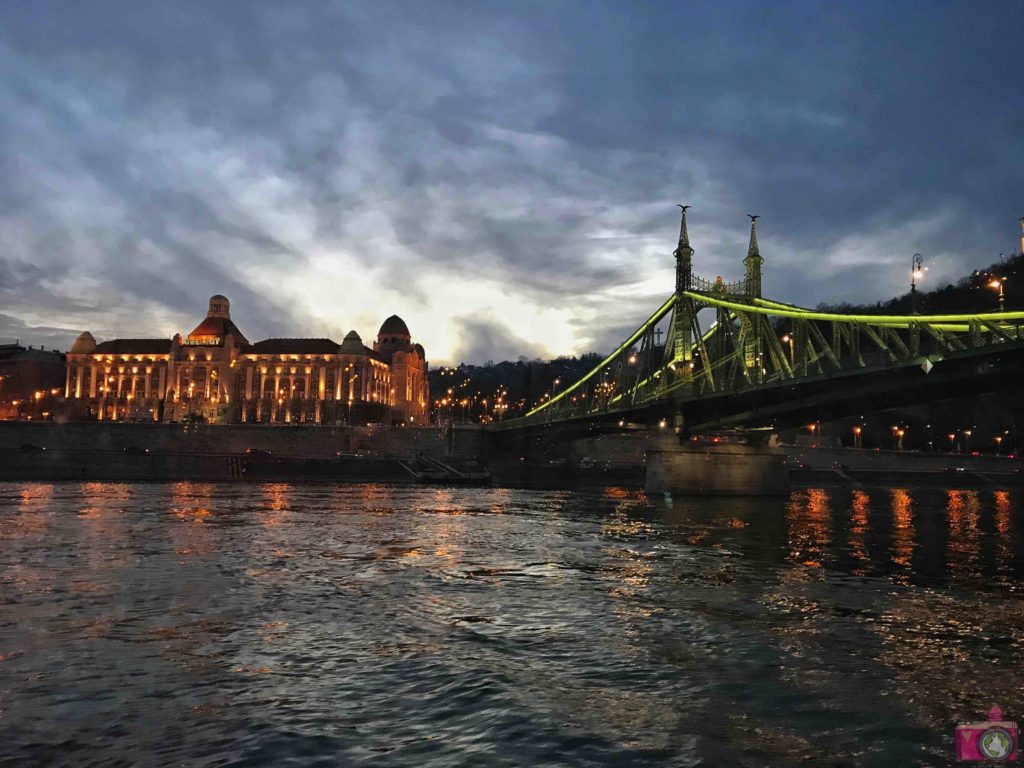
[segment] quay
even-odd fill
[[[69,424],[0,422],[0,481],[58,481],[297,481],[378,482],[398,484],[491,484],[517,487],[566,488],[585,486],[615,486],[657,493],[668,490],[649,487],[651,451],[665,450],[666,441],[640,434],[600,436],[573,441],[557,457],[488,456],[483,431],[470,425],[445,429],[434,427],[281,427],[138,424]],[[1024,460],[1015,457],[845,448],[781,446],[770,460],[784,466],[787,487],[827,486],[981,488],[1024,487]],[[723,472],[722,456],[712,463],[697,449],[692,460],[707,468],[706,473]],[[710,476],[696,495],[736,495],[717,491]],[[785,493],[785,488],[754,489],[752,495]]]

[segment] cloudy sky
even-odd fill
[[[885,299],[906,290],[912,253],[923,253],[935,284],[1018,248],[1024,192],[1024,4],[1012,2],[506,2],[74,2],[1,0],[0,22],[0,337],[65,347],[82,328],[101,338],[185,333],[202,318],[211,293],[228,295],[233,316],[251,340],[274,336],[342,336],[353,327],[368,341],[387,314],[400,313],[435,364],[605,350],[643,320],[671,291],[678,202],[692,204],[690,230],[700,275],[740,276],[749,213],[758,213],[765,295],[810,306],[823,301]]]

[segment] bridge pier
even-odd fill
[[[652,494],[664,494],[702,496],[755,496],[786,495],[789,491],[789,478],[785,463],[786,455],[778,449],[767,446],[724,442],[682,442],[674,435],[670,433],[650,440],[646,453],[646,468],[645,491]]]

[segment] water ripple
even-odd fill
[[[593,493],[318,485],[314,484],[0,484],[0,729],[5,735],[4,766],[628,765],[847,766],[952,765],[952,724],[979,717],[995,699],[1018,718],[1024,664],[1023,525],[1017,499],[1007,491],[801,490],[787,500],[715,499],[666,503],[614,488]]]

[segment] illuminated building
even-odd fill
[[[397,418],[404,422],[421,423],[427,421],[427,408],[429,401],[425,352],[421,344],[412,344],[410,332],[404,321],[396,315],[392,315],[381,326],[373,350],[391,370],[391,392]]]
[[[427,363],[422,345],[412,343],[408,328],[396,315],[384,322],[372,349],[352,330],[340,344],[326,338],[273,338],[250,343],[230,318],[229,299],[217,294],[210,299],[208,316],[186,336],[176,335],[171,339],[119,339],[97,343],[88,331],[80,335],[68,353],[65,391],[71,416],[104,420],[145,420],[177,422],[197,419],[219,423],[256,423],[325,424],[366,422],[419,424],[427,422]]]
[[[51,416],[54,403],[53,398],[60,393],[64,380],[64,357],[58,351],[23,346],[19,343],[0,345],[0,419],[46,419]]]

